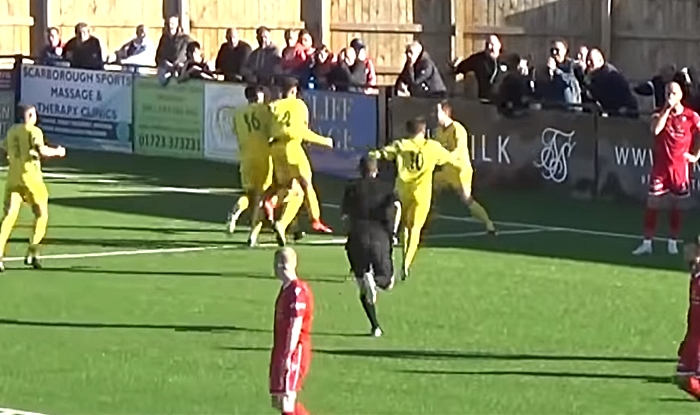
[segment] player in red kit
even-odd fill
[[[278,295],[275,306],[274,329],[274,343],[271,355],[270,370],[270,391],[273,407],[281,411],[282,415],[304,415],[308,413],[303,405],[296,400],[297,394],[301,389],[311,361],[311,349],[310,334],[313,316],[313,297],[309,286],[296,276],[297,256],[293,249],[286,247],[275,252],[275,273],[282,283],[282,287]]]
[[[687,317],[687,328],[685,336],[679,347],[678,352],[679,359],[677,367],[676,382],[679,388],[683,390],[698,400],[700,400],[700,236],[697,236],[694,243],[685,245],[685,260],[689,263],[690,271],[689,307]]]
[[[682,205],[680,201],[690,195],[689,163],[697,161],[698,157],[690,153],[694,137],[700,130],[700,116],[689,108],[685,108],[681,103],[684,94],[679,84],[674,81],[666,85],[666,97],[667,101],[663,108],[652,116],[651,128],[655,137],[653,148],[653,163],[650,178],[650,187],[644,219],[644,238],[641,245],[633,251],[634,255],[652,254],[652,242],[657,226],[658,211],[665,196],[670,195],[670,236],[667,247],[668,253],[674,255],[678,254],[678,246],[677,241],[681,228],[682,217],[681,212]]]

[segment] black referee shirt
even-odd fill
[[[349,237],[370,238],[374,235],[379,235],[391,237],[393,232],[395,215],[395,202],[398,200],[392,185],[377,178],[366,177],[354,180],[346,186],[341,207],[342,214],[349,218]]]

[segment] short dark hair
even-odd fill
[[[360,159],[358,166],[358,169],[362,177],[367,177],[378,170],[378,163],[376,158],[368,156],[365,156]]]
[[[187,44],[186,51],[189,54],[193,53],[195,50],[200,49],[201,49],[201,46],[199,42],[195,41],[192,41]]]
[[[453,107],[449,100],[445,99],[444,99],[440,101],[439,104],[443,111],[452,116]]]
[[[51,34],[53,32],[59,33],[60,35],[60,31],[57,26],[56,28],[55,26],[53,27],[49,27],[47,30],[47,34]]]
[[[29,104],[25,104],[21,103],[17,105],[17,113],[21,118],[24,121],[26,117],[27,112],[28,112],[32,110],[36,110],[36,109],[35,105]]]
[[[258,85],[250,85],[245,88],[244,93],[245,96],[248,101],[251,102],[257,101],[258,94],[263,93],[264,95],[264,90],[262,86]]]
[[[288,93],[293,89],[298,87],[299,86],[299,82],[296,78],[292,77],[284,77],[281,82],[282,91],[284,94]]]
[[[266,32],[270,32],[270,29],[265,26],[261,26],[256,29],[256,36],[259,36]]]
[[[84,22],[81,22],[77,24],[76,23],[75,30],[77,32],[85,28],[89,28],[89,26],[88,24]]]
[[[419,116],[410,120],[406,122],[406,129],[409,135],[415,135],[426,132],[427,127],[427,123],[424,117]]]

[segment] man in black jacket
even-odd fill
[[[501,78],[505,76],[507,69],[508,62],[503,59],[502,48],[499,38],[495,35],[491,35],[486,39],[484,50],[473,54],[463,60],[454,62],[453,71],[457,74],[467,75],[468,73],[473,72],[477,82],[479,99],[493,100],[497,95],[496,85]]]
[[[376,314],[377,289],[390,290],[394,283],[392,252],[393,239],[400,216],[400,204],[391,184],[380,181],[377,177],[378,169],[376,160],[371,158],[363,158],[358,166],[362,177],[350,183],[346,188],[341,206],[348,233],[348,237],[345,248],[351,268],[360,289],[360,302],[371,324],[371,336],[380,337],[382,333]]]
[[[216,57],[215,66],[217,71],[224,74],[224,81],[229,82],[241,82],[243,79],[242,69],[253,50],[248,43],[239,39],[238,33],[235,28],[228,28],[226,32],[226,41],[221,46]]]
[[[446,94],[446,87],[437,67],[423,47],[419,42],[413,41],[406,49],[406,62],[403,69],[398,78],[395,86],[398,91],[409,94],[415,97],[444,97]]]
[[[622,73],[612,65],[607,63],[602,53],[598,48],[591,49],[587,57],[587,65],[588,69],[586,90],[591,98],[600,105],[603,111],[613,116],[625,116],[635,118],[638,116],[638,105],[630,89],[629,83]]]
[[[96,70],[103,69],[104,63],[100,41],[95,37],[90,34],[90,29],[88,24],[80,22],[75,27],[75,37],[68,41],[64,48],[64,53],[65,57],[70,63],[71,67],[82,69],[94,69]]]

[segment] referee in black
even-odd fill
[[[345,190],[341,208],[347,231],[346,253],[353,273],[360,290],[360,302],[371,324],[371,336],[378,337],[382,335],[376,312],[377,289],[390,290],[394,283],[392,249],[394,235],[397,229],[401,206],[391,184],[380,181],[377,177],[378,169],[376,159],[367,157],[360,160],[359,168],[361,177],[349,183]]]

